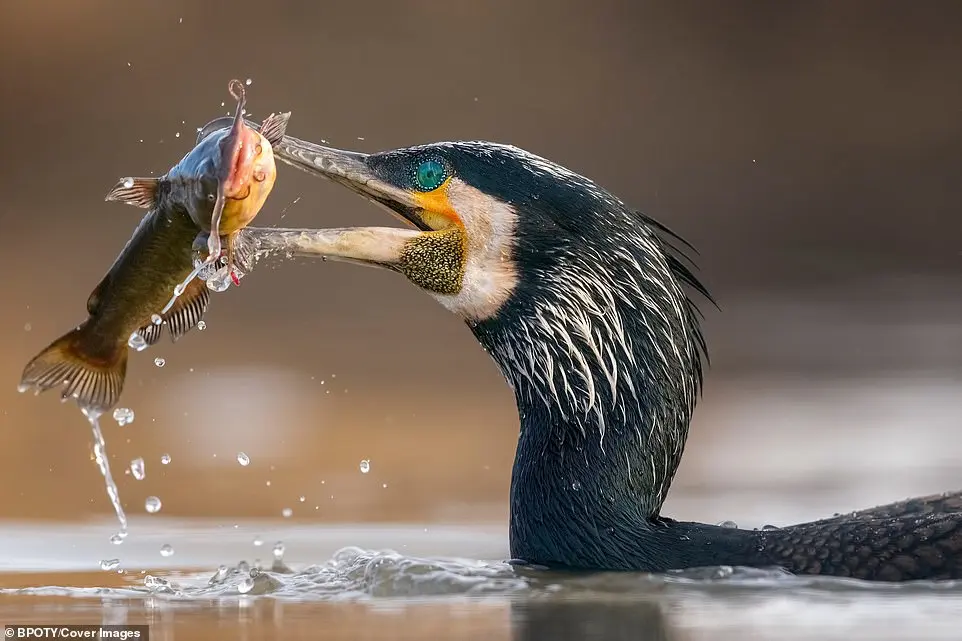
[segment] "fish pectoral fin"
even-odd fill
[[[116,201],[125,203],[136,207],[148,209],[154,205],[160,178],[142,177],[135,178],[127,177],[120,179],[116,185],[105,195],[105,201]]]
[[[291,112],[279,113],[273,113],[264,120],[260,127],[260,134],[264,136],[271,145],[275,146],[280,143],[284,136],[291,116]]]

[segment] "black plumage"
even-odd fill
[[[585,177],[515,147],[484,142],[439,143],[369,155],[355,154],[287,138],[278,148],[279,157],[304,170],[326,176],[395,211],[426,233],[440,233],[422,214],[432,201],[417,197],[456,180],[455,201],[471,210],[465,234],[511,230],[502,247],[480,246],[495,258],[480,266],[453,254],[465,280],[480,283],[509,262],[509,294],[495,306],[467,307],[466,323],[513,388],[519,412],[520,430],[510,489],[510,547],[512,556],[527,563],[559,569],[660,571],[713,565],[781,567],[792,572],[887,580],[962,578],[962,494],[920,498],[824,520],[775,529],[749,530],[675,521],[661,515],[662,506],[682,456],[692,415],[701,391],[706,350],[694,296],[711,297],[695,275],[686,242],[653,219],[637,211]],[[434,273],[422,259],[410,273]],[[278,247],[304,234],[291,232],[277,240]],[[480,302],[489,304],[496,287]],[[453,310],[460,302],[442,299]]]

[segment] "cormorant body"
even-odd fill
[[[375,264],[400,272],[463,318],[513,389],[519,413],[520,431],[510,488],[510,547],[512,556],[526,563],[560,569],[657,571],[716,565],[780,567],[795,573],[832,575],[884,581],[962,578],[962,499],[958,493],[923,498],[814,522],[758,531],[674,521],[660,512],[681,457],[702,382],[705,347],[693,294],[709,295],[690,270],[682,239],[583,176],[515,147],[483,142],[439,143],[368,155],[340,151],[288,137],[277,148],[277,157],[304,170],[333,179],[404,218],[419,231],[367,228],[363,237],[348,229],[311,240],[292,234],[283,242],[303,244],[295,253],[319,254]]]

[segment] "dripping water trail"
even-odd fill
[[[94,439],[94,453],[96,462],[105,480],[106,490],[120,524],[120,530],[118,534],[121,540],[127,536],[128,530],[127,519],[121,504],[118,490],[112,476],[106,453],[106,446],[99,422],[102,411],[82,407],[82,412],[91,426]]]

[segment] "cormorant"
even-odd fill
[[[884,581],[962,578],[962,493],[934,495],[823,520],[774,529],[750,530],[671,520],[660,512],[679,463],[702,382],[705,347],[693,294],[711,297],[687,265],[683,239],[583,176],[516,147],[486,142],[444,142],[371,154],[343,151],[285,136],[274,154],[286,163],[341,184],[382,206],[414,227],[312,230],[248,229],[244,235],[263,251],[346,260],[383,267],[400,273],[463,319],[514,390],[520,419],[520,431],[510,488],[510,552],[519,561],[555,569],[662,571],[703,566],[780,567],[797,574],[820,574]]]

